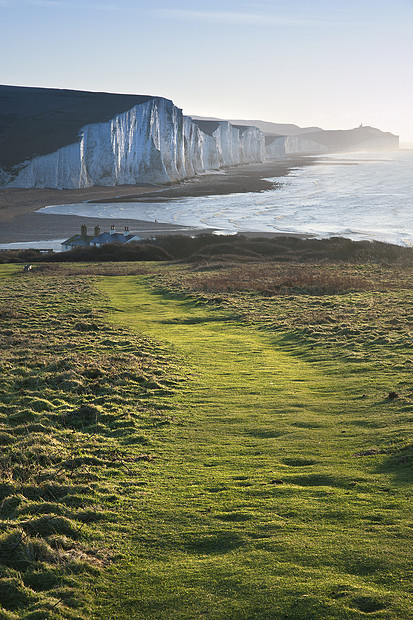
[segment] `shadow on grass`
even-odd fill
[[[349,488],[352,486],[352,482],[345,479],[334,476],[322,474],[304,474],[300,475],[288,475],[283,477],[284,483],[307,487],[306,486],[312,487],[312,486],[345,488]]]
[[[377,469],[379,473],[391,474],[398,483],[405,484],[409,484],[413,483],[413,443],[409,443],[390,451],[385,460],[381,463]]]
[[[237,319],[237,317],[229,315],[225,316],[195,316],[182,318],[178,317],[173,318],[159,321],[160,324],[170,324],[189,325],[206,323],[223,322],[227,322],[232,321]]]
[[[220,531],[213,534],[202,536],[197,539],[187,541],[185,545],[186,550],[194,553],[205,554],[222,554],[230,552],[240,547],[245,543],[241,536],[234,532],[224,531]]]
[[[252,430],[246,431],[246,434],[259,439],[268,439],[277,438],[285,435],[285,432],[277,431],[275,430],[256,429]]]

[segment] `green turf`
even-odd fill
[[[408,447],[408,430],[413,408],[408,401],[388,400],[388,392],[401,380],[397,369],[376,367],[367,357],[352,363],[340,356],[340,343],[331,343],[331,355],[310,352],[311,336],[306,347],[301,342],[242,323],[236,304],[211,306],[203,301],[155,291],[142,276],[104,278],[98,288],[109,296],[112,323],[144,334],[168,347],[181,363],[188,380],[183,388],[178,389],[168,405],[172,424],[158,426],[154,436],[156,459],[147,464],[137,485],[130,484],[130,511],[122,516],[124,537],[119,541],[119,531],[106,534],[115,541],[123,558],[97,579],[96,617],[101,618],[159,618],[258,619],[379,618],[399,619],[411,617],[411,539],[413,523],[410,510],[411,471],[402,449],[393,454],[392,448]]]
[[[271,264],[196,266],[133,263],[39,265],[26,275],[20,265],[0,265],[0,619],[149,619],[177,618],[239,619],[411,618],[411,539],[413,524],[411,512],[413,388],[411,380],[411,272],[371,265],[284,265]]]
[[[103,321],[102,297],[92,287],[90,277],[75,277],[36,270],[24,274],[21,265],[0,265],[0,618],[11,620],[18,618],[45,620],[90,618],[96,575],[117,558],[117,541],[123,534],[123,516],[129,509],[129,487],[138,485],[142,472],[152,459],[152,433],[155,426],[170,423],[165,406],[179,379],[173,375],[171,362],[145,338],[117,329]],[[107,528],[116,533],[112,542],[105,533]]]

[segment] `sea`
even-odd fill
[[[151,202],[93,204],[88,202],[46,207],[39,211],[46,213],[84,216],[98,218],[121,218],[163,222],[182,225],[213,228],[220,234],[230,234],[247,231],[312,235],[318,238],[341,236],[355,240],[377,240],[405,246],[413,246],[413,149],[387,153],[353,153],[310,157],[309,164],[291,169],[287,176],[273,179],[275,188],[255,193],[242,193],[158,200]]]

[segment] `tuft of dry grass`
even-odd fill
[[[296,341],[309,347],[320,355],[322,349],[338,348],[336,353],[358,361],[374,359],[388,369],[392,364],[403,365],[406,372],[411,368],[413,339],[412,288],[413,268],[390,265],[358,264],[284,264],[252,262],[243,265],[208,262],[195,266],[181,265],[161,270],[151,279],[152,287],[161,288],[174,295],[187,296],[234,311],[241,320],[281,335],[292,343]]]
[[[409,286],[413,270],[399,267],[367,266],[363,267],[346,264],[337,265],[292,263],[287,264],[251,262],[241,265],[206,262],[194,268],[183,268],[168,272],[167,281],[175,287],[193,291],[200,291],[213,294],[220,293],[252,292],[267,296],[299,294],[322,295],[331,295],[357,291],[387,291],[400,289]]]

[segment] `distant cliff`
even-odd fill
[[[388,132],[384,132],[373,127],[360,125],[359,127],[349,130],[321,130],[304,134],[306,139],[315,142],[319,144],[330,152],[379,151],[391,151],[399,149],[399,137]]]
[[[277,136],[270,135],[265,137],[266,149],[266,159],[277,159],[297,155],[303,155],[324,153],[331,152],[329,148],[313,140],[308,139],[307,135]]]
[[[258,127],[265,134],[267,153],[268,157],[288,156],[293,154],[308,153],[314,154],[323,152],[380,151],[391,151],[399,149],[399,136],[368,126],[361,125],[356,128],[348,130],[324,130],[317,127],[310,127],[302,128],[292,124],[283,124],[252,120],[230,120],[233,124]]]
[[[296,126],[291,126],[293,134],[281,135],[274,133],[266,133],[265,137],[266,151],[266,157],[270,159],[286,157],[296,155],[303,155],[325,153],[384,151],[393,151],[399,149],[399,136],[368,126],[362,126],[348,130],[317,130],[304,129],[299,135],[296,130]],[[282,126],[271,123],[261,123],[272,130],[281,127],[288,129],[287,125]]]
[[[164,184],[192,177],[201,173],[236,165],[254,163],[296,155],[356,150],[393,150],[398,148],[398,137],[370,127],[362,127],[347,131],[325,131],[314,128],[301,129],[294,125],[277,125],[272,123],[256,122],[260,127],[241,121],[235,124],[225,120],[193,118],[186,116],[170,100],[159,97],[20,87],[0,86],[0,186],[22,188],[82,188],[96,185],[105,186],[144,183]],[[292,132],[290,135],[271,134],[274,129]]]

